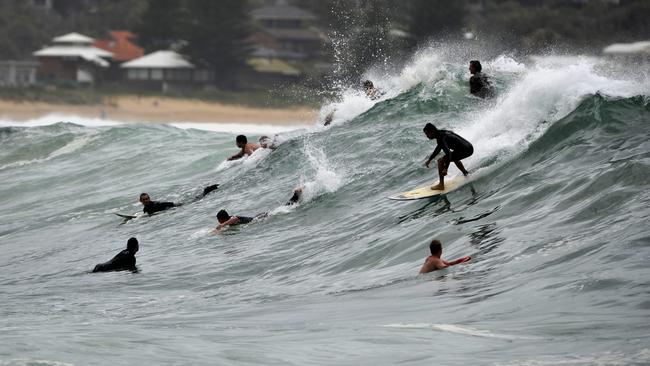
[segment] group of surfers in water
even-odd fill
[[[436,147],[424,164],[428,168],[441,151],[445,154],[437,160],[437,167],[439,182],[431,187],[432,190],[445,190],[444,179],[447,174],[449,166],[453,162],[464,176],[468,176],[468,172],[461,161],[471,156],[474,151],[472,144],[462,137],[451,131],[439,129],[431,123],[426,123],[423,129],[425,136],[430,140],[436,140]],[[96,265],[92,272],[100,272],[124,270],[137,270],[135,254],[139,251],[139,241],[133,237],[127,241],[127,248],[108,261]],[[427,257],[419,272],[421,274],[427,273],[468,261],[472,258],[468,256],[451,261],[442,260],[442,243],[434,238],[429,245],[431,255]],[[482,74],[482,67],[479,61],[473,59],[469,64],[470,78],[470,93],[481,98],[492,97],[494,94],[486,76]],[[235,144],[240,150],[235,154],[226,159],[230,161],[252,155],[255,151],[261,148],[275,150],[278,146],[277,141],[266,136],[262,136],[259,140],[259,144],[248,142],[246,135],[238,135],[235,140]],[[253,217],[236,215],[230,215],[224,208],[216,214],[218,224],[213,232],[218,232],[228,226],[235,226],[249,223],[258,218],[266,217],[266,212]],[[182,203],[152,201],[148,193],[142,193],[138,199],[143,206],[143,212],[150,215],[175,207],[180,207]],[[373,100],[381,97],[384,93],[376,88],[371,81],[366,80],[362,85],[367,96]],[[285,205],[293,205],[299,202],[302,196],[303,187],[294,188],[293,195]],[[211,192],[218,189],[219,184],[213,184],[204,188],[203,193],[195,199],[201,199]],[[331,111],[325,118],[324,125],[329,125],[332,121],[335,111]]]

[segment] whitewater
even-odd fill
[[[162,125],[132,124],[54,115],[27,123],[0,120],[0,328],[0,365],[218,364],[223,365],[390,364],[545,365],[650,365],[650,232],[647,225],[650,212],[650,83],[647,77],[611,72],[612,62],[587,57],[547,58],[527,61],[504,55],[481,61],[498,95],[491,101],[469,96],[466,63],[438,48],[420,50],[406,66],[390,74],[372,68],[365,74],[386,94],[373,102],[352,85],[322,107],[321,118],[335,110],[333,124],[286,128],[270,126],[185,124]],[[474,144],[475,153],[464,163],[472,175],[469,183],[444,197],[410,202],[389,201],[387,196],[437,180],[435,171],[422,166],[435,146],[421,132],[426,122],[456,132]],[[132,235],[140,241],[136,272],[88,273],[121,250]],[[471,255],[472,261],[426,275],[417,275],[432,239],[442,240],[445,259]],[[253,139],[274,134],[280,143],[276,151],[260,150],[240,161],[223,162],[236,151],[233,138],[241,132]],[[115,214],[141,212],[138,195],[147,191],[153,200],[181,202],[185,205],[150,217],[142,216],[123,224]],[[218,210],[249,216],[268,211],[267,218],[214,235]],[[291,208],[284,205],[295,187],[305,187],[303,201]],[[203,186],[219,182],[220,189],[197,201]]]

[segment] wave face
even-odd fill
[[[608,76],[601,61],[581,58],[524,65],[504,55],[484,63],[499,96],[488,102],[467,95],[466,65],[453,62],[442,52],[434,49],[420,53],[396,75],[368,74],[386,94],[373,102],[353,90],[344,91],[339,100],[323,107],[323,115],[336,108],[333,125],[279,133],[280,146],[275,152],[259,151],[245,160],[223,163],[234,150],[234,134],[164,126],[68,123],[23,127],[5,120],[0,130],[0,228],[1,258],[0,356],[5,364],[425,364],[434,359],[440,364],[507,365],[586,364],[644,364],[650,362],[647,339],[650,310],[650,234],[648,224],[650,201],[650,105],[648,81]],[[472,141],[476,153],[465,162],[473,181],[442,199],[407,202],[388,201],[386,196],[436,180],[434,172],[421,166],[434,147],[420,131],[428,120]],[[139,273],[88,274],[95,264],[111,258],[132,235],[140,239]],[[430,275],[416,275],[434,237],[443,241],[445,258],[472,255],[471,262]],[[139,212],[138,194],[148,192],[154,200],[185,202],[183,206],[152,217],[139,217],[123,225],[113,213]],[[222,208],[240,216],[269,212],[267,219],[212,235],[216,212]],[[283,206],[296,186],[305,186],[304,202],[292,207]],[[221,189],[196,202],[193,198],[210,183],[221,183]]]

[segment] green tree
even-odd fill
[[[183,33],[183,39],[187,41],[186,46],[182,49],[191,59],[194,64],[214,71],[217,83],[230,88],[237,86],[237,74],[246,68],[246,59],[249,51],[246,41],[250,34],[249,9],[245,0],[222,0],[218,1],[204,0],[186,0],[189,19],[184,26]]]
[[[459,35],[464,25],[465,9],[466,5],[464,0],[456,0],[452,1],[442,0],[411,0],[410,19],[410,31],[414,37],[419,41],[424,41],[431,37],[436,37],[445,36],[449,34]]]
[[[139,24],[135,28],[135,32],[139,38],[139,42],[145,49],[148,52],[159,50],[167,50],[175,44],[182,40],[189,21],[189,16],[185,2],[177,0],[148,0],[145,8],[142,13]]]

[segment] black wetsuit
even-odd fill
[[[248,224],[249,223],[254,219],[253,217],[237,216],[236,216],[238,219],[237,223],[233,224],[234,225]]]
[[[302,195],[302,192],[294,192],[294,193],[290,199],[285,205],[286,206],[291,206],[298,203]]]
[[[478,72],[471,76],[469,81],[470,87],[470,93],[476,96],[483,98],[489,97],[493,96],[493,92],[490,84],[488,80],[487,76],[479,72]]]
[[[441,150],[446,154],[444,158],[447,165],[453,161],[458,161],[467,158],[473,154],[473,145],[466,140],[453,132],[445,130],[438,130],[438,136],[436,137],[437,145],[429,159],[431,162],[436,157]]]
[[[93,272],[105,272],[109,271],[130,270],[136,270],[136,260],[135,255],[131,253],[128,249],[126,249],[117,254],[114,258],[104,263],[97,264],[93,270]]]
[[[144,212],[150,215],[152,215],[157,212],[163,211],[176,206],[173,202],[161,202],[151,201],[150,203],[144,206],[143,211]]]

